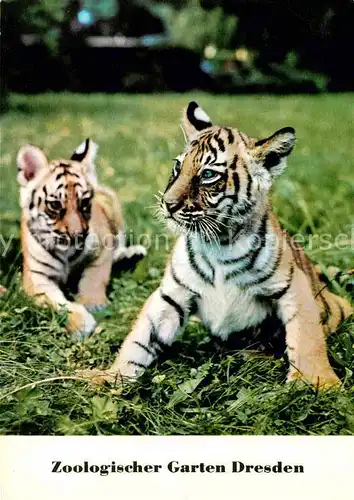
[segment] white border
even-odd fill
[[[354,437],[348,437],[183,437],[18,437],[0,437],[0,499],[5,500],[65,500],[76,499],[93,500],[111,498],[147,499],[156,500],[234,499],[249,500],[255,499],[288,500],[336,500],[349,498],[354,491],[352,479],[354,470]],[[212,464],[225,464],[228,468],[232,461],[241,461],[247,464],[274,464],[281,460],[285,464],[303,464],[304,473],[218,473],[170,473],[165,466],[172,460],[176,460],[181,464],[197,464],[201,462]],[[158,473],[118,473],[101,476],[97,473],[51,473],[52,460],[73,465],[87,461],[91,464],[110,464],[113,460],[118,464],[128,464],[135,460],[142,464],[163,464],[163,469]]]

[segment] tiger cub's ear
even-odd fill
[[[291,127],[286,127],[279,130],[269,137],[265,139],[260,140],[255,143],[253,153],[259,163],[273,176],[279,175],[284,169],[286,165],[286,158],[291,152],[296,142],[295,130]]]
[[[17,162],[18,174],[17,179],[21,186],[24,186],[30,181],[43,169],[48,167],[48,161],[43,151],[39,147],[29,144],[22,146],[17,155]]]
[[[93,164],[97,155],[98,145],[88,138],[80,144],[76,149],[72,155],[71,160],[80,162],[84,162],[88,164]]]
[[[194,101],[191,101],[188,105],[183,111],[182,122],[183,128],[187,136],[188,140],[191,140],[195,136],[202,130],[212,126],[211,120],[202,108]]]
[[[88,137],[85,141],[80,144],[71,156],[71,160],[73,160],[82,163],[86,168],[86,173],[90,176],[93,183],[97,183],[97,179],[95,167],[95,161],[98,149],[98,145],[91,140]]]

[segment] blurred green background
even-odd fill
[[[225,344],[217,344],[200,324],[192,321],[168,354],[151,367],[139,382],[118,397],[105,387],[98,392],[84,382],[64,379],[82,368],[108,366],[146,299],[159,284],[172,240],[170,236],[164,246],[165,227],[154,216],[154,194],[165,188],[175,157],[184,149],[184,139],[179,124],[182,108],[191,99],[197,100],[217,123],[236,126],[250,135],[263,138],[283,126],[295,126],[299,139],[285,172],[276,182],[273,198],[274,207],[284,227],[292,234],[302,234],[308,255],[329,274],[332,288],[341,294],[353,297],[353,279],[346,271],[353,266],[353,199],[354,195],[352,123],[353,119],[352,94],[333,94],[285,96],[219,96],[198,92],[188,94],[140,95],[69,94],[11,95],[9,110],[2,118],[0,234],[5,242],[12,238],[9,252],[1,260],[0,281],[10,288],[0,301],[0,434],[290,434],[321,435],[354,433],[354,320],[348,320],[329,341],[331,362],[345,384],[342,390],[318,394],[315,389],[285,385],[286,367],[284,360],[235,349]],[[20,144],[30,141],[42,146],[50,158],[67,157],[86,136],[91,136],[100,146],[97,162],[99,180],[116,190],[123,204],[130,242],[161,241],[162,245],[149,248],[148,255],[134,272],[112,277],[109,310],[98,316],[99,330],[82,344],[74,344],[64,328],[65,316],[37,307],[21,292],[19,241],[19,211],[15,157]],[[340,246],[333,244],[341,232]],[[324,246],[322,238],[331,243]]]

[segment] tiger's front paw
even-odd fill
[[[108,306],[108,304],[104,303],[106,304],[101,304],[87,305],[85,306],[87,310],[91,313],[97,313],[102,312],[107,310]]]
[[[92,290],[92,293],[80,294],[77,298],[77,302],[85,306],[85,307],[90,313],[100,312],[104,310],[108,307],[108,301],[105,293],[105,289],[100,289],[98,290]]]
[[[123,387],[123,380],[119,372],[107,369],[108,370],[101,370],[96,368],[94,369],[90,369],[80,370],[77,372],[77,376],[86,380],[88,383],[96,385],[102,385],[106,383],[110,384],[115,393],[120,393]]]
[[[68,319],[67,329],[72,333],[74,340],[78,341],[82,341],[90,335],[95,329],[97,325],[96,321],[83,305],[75,303],[74,302],[71,306],[69,314]]]
[[[299,371],[290,371],[287,378],[287,382],[299,381],[310,383],[317,388],[324,390],[338,387],[341,385],[341,381],[337,376],[331,368],[327,370],[317,374],[313,374],[308,376],[304,374]]]

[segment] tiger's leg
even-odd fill
[[[34,297],[36,303],[40,305],[44,304],[48,304],[58,310],[64,307],[68,310],[68,319],[67,330],[73,333],[74,337],[79,340],[83,337],[87,337],[96,328],[96,321],[83,305],[74,302],[68,301],[56,283],[47,276],[33,273],[25,267],[23,277],[24,288],[27,294]]]
[[[136,262],[142,259],[147,253],[146,248],[142,245],[132,245],[128,247],[126,245],[126,240],[124,231],[120,231],[117,236],[118,245],[113,254],[113,262],[116,263],[126,259],[129,260],[135,260]]]
[[[348,300],[325,289],[321,292],[324,298],[328,309],[329,315],[328,319],[326,322],[328,329],[328,334],[335,332],[342,322],[350,316],[354,312],[352,307]]]
[[[113,251],[109,248],[103,248],[98,258],[88,265],[84,270],[78,286],[78,301],[82,304],[84,304],[87,309],[92,311],[104,309],[107,303],[106,290],[110,278],[113,259]]]
[[[314,268],[319,278],[322,285],[321,294],[325,301],[329,314],[329,316],[326,322],[327,330],[328,334],[335,332],[342,322],[354,313],[354,309],[350,303],[346,298],[335,294],[328,290],[328,281],[323,279],[322,270],[321,266],[317,265]],[[337,276],[342,274],[340,269],[335,267],[331,267],[326,270],[330,278],[334,280]]]
[[[124,378],[133,380],[143,372],[158,356],[163,350],[165,346],[170,346],[187,321],[190,301],[192,295],[189,290],[173,281],[171,277],[166,276],[160,286],[147,300],[132,330],[123,343],[116,360],[108,370],[91,370],[80,372],[83,376],[96,383],[108,382],[120,385]]]
[[[289,381],[300,379],[310,381],[313,385],[325,388],[331,387],[341,382],[331,367],[328,359],[324,329],[320,322],[320,311],[312,292],[310,285],[306,276],[298,267],[295,271],[291,285],[285,295],[279,299],[278,303],[280,316],[285,326],[287,351],[290,365],[287,380]]]
[[[125,247],[121,247],[116,249],[114,253],[114,262],[118,262],[125,259],[132,260],[136,259],[138,261],[142,259],[146,254],[147,253],[146,248],[142,245],[131,245],[133,246]]]

